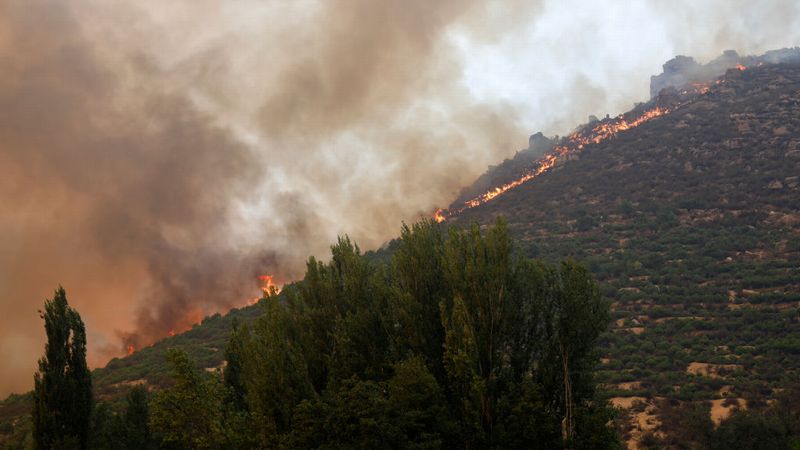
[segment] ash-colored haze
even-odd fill
[[[60,282],[87,323],[91,363],[100,366],[130,343],[140,346],[190,325],[204,315],[243,304],[258,294],[257,275],[270,273],[283,282],[301,276],[307,255],[324,256],[337,234],[348,233],[366,248],[374,248],[393,236],[402,220],[414,220],[449,202],[488,166],[524,147],[530,132],[564,133],[591,114],[617,113],[647,97],[649,76],[674,54],[690,54],[704,61],[731,47],[747,54],[799,44],[800,12],[794,1],[625,2],[596,4],[574,1],[410,0],[240,1],[0,0],[0,261],[0,394],[28,389],[45,337],[36,311]]]

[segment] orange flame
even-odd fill
[[[257,304],[261,298],[267,297],[275,293],[275,294],[279,293],[281,289],[276,284],[272,275],[262,275],[257,277],[260,282],[260,288],[262,295],[258,297],[254,297],[249,300],[248,303],[249,306]]]
[[[439,208],[434,214],[434,220],[438,223],[440,223],[446,220],[443,209]]]
[[[135,347],[132,345],[128,345],[127,348],[127,355],[132,355],[135,351]]]
[[[701,94],[705,94],[709,92],[711,90],[710,89],[707,83],[703,83],[693,82],[695,83],[691,83],[691,85],[695,93]]]
[[[273,275],[262,275],[257,278],[261,281],[261,286],[260,288],[265,295],[269,295],[274,291],[275,293],[279,293],[280,289],[274,281]]]
[[[176,333],[175,333],[174,329],[170,329],[168,332],[168,335],[171,336],[175,336]]]
[[[738,70],[742,71],[746,70],[746,66],[745,66],[741,64],[737,64],[736,67]]]
[[[565,143],[554,148],[552,153],[535,162],[536,167],[517,179],[505,184],[496,187],[479,196],[465,202],[463,207],[453,211],[448,211],[448,216],[460,213],[467,209],[473,208],[492,200],[510,190],[538,176],[554,167],[558,161],[569,154],[582,150],[584,146],[592,143],[596,144],[615,136],[619,133],[636,127],[655,118],[669,113],[670,109],[657,107],[646,111],[631,121],[626,120],[623,114],[608,121],[603,121],[587,132],[585,129],[574,132],[567,137]],[[433,216],[438,223],[446,219],[440,208]],[[701,85],[703,91],[696,87],[696,92],[705,93],[709,88],[705,85]]]

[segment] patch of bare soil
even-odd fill
[[[634,396],[632,397],[614,397],[610,399],[611,404],[615,407],[623,410],[626,414],[627,424],[625,431],[626,443],[628,449],[635,450],[639,448],[639,444],[643,436],[648,433],[654,433],[659,436],[661,431],[656,431],[661,424],[661,422],[655,413],[656,407],[652,400],[641,397]]]
[[[743,369],[742,364],[716,364],[697,362],[691,362],[687,368],[685,373],[689,374],[698,375],[716,379],[723,378],[730,372]]]
[[[711,400],[710,417],[716,427],[724,420],[730,416],[735,410],[739,409],[743,410],[747,408],[747,401],[740,398],[724,398],[726,399]]]
[[[134,387],[140,385],[147,385],[147,380],[142,378],[143,379],[126,380],[116,383],[112,384],[111,387],[116,389],[125,387],[126,388]]]
[[[616,385],[617,390],[628,390],[626,391],[638,390],[642,388],[642,383],[639,381],[634,381],[630,382],[623,382]]]

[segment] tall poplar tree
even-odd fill
[[[69,306],[64,288],[60,286],[55,292],[53,299],[45,301],[45,308],[41,315],[44,320],[47,337],[44,356],[39,360],[39,369],[35,376],[34,400],[32,415],[36,448],[41,449],[87,449],[92,407],[92,394],[91,377],[86,361],[86,337],[84,325],[78,312]]]

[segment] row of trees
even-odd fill
[[[429,220],[404,228],[390,264],[378,264],[366,259],[347,237],[332,247],[332,260],[326,264],[310,258],[305,279],[263,299],[264,314],[251,324],[235,325],[225,351],[226,364],[222,376],[197,369],[183,350],[168,351],[174,384],[146,401],[143,389],[130,394],[125,412],[119,416],[96,408],[94,424],[64,425],[62,413],[44,399],[34,412],[35,437],[40,448],[114,448],[104,436],[131,436],[137,448],[201,449],[222,448],[328,449],[349,448],[462,448],[620,448],[607,405],[596,398],[593,378],[596,340],[609,321],[609,309],[586,270],[572,261],[553,266],[519,257],[503,220],[483,232],[477,227],[443,233],[439,225]],[[65,444],[52,444],[47,420],[35,420],[41,414],[54,416]],[[54,370],[70,378],[72,372],[49,367],[62,361],[48,354],[39,369],[42,377]],[[86,418],[91,408],[91,380],[74,381],[87,391],[86,410],[74,413]],[[86,353],[81,323],[67,340]],[[64,398],[48,396],[58,406]],[[42,392],[37,381],[37,406]]]
[[[595,342],[608,323],[609,311],[585,268],[569,261],[555,267],[519,257],[503,221],[482,233],[476,225],[467,231],[452,230],[445,236],[438,225],[427,220],[404,229],[390,265],[372,264],[347,237],[334,244],[329,264],[310,259],[304,280],[264,300],[264,315],[253,323],[235,327],[226,350],[226,366],[222,380],[193,369],[183,352],[170,352],[176,384],[153,399],[151,423],[154,433],[176,448],[468,448],[612,448],[619,445],[615,432],[609,426],[611,411],[596,398],[592,376]]]

